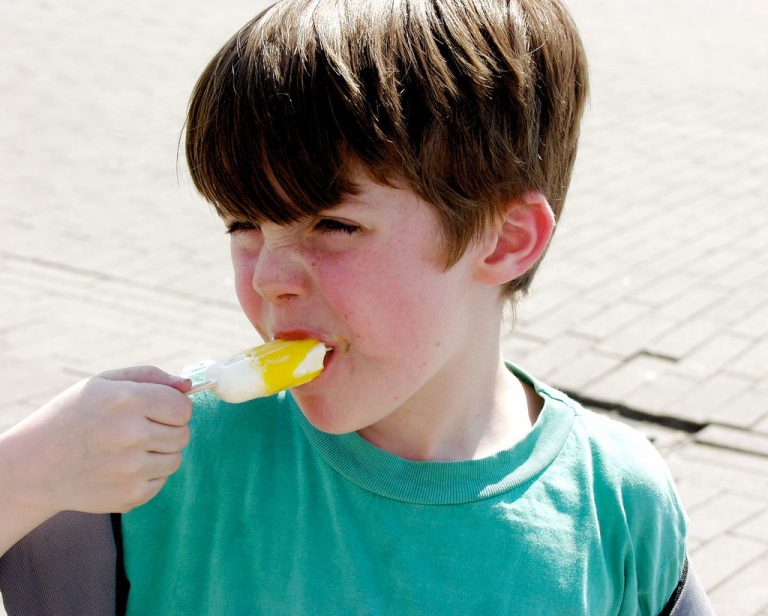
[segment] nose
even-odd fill
[[[253,264],[252,285],[255,291],[266,300],[272,302],[284,302],[305,295],[308,289],[307,273],[302,263],[300,256],[295,254],[290,248],[270,247],[264,245],[257,256]]]

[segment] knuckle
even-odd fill
[[[116,426],[118,434],[118,440],[119,444],[126,448],[136,448],[145,438],[144,432],[139,424],[132,418],[125,418],[124,420],[119,422]]]
[[[146,502],[146,490],[143,485],[137,483],[125,492],[125,504],[131,509]]]
[[[191,420],[192,414],[192,402],[185,394],[181,394],[175,397],[176,403],[171,409],[175,419],[181,424],[186,424]]]
[[[123,413],[129,411],[137,406],[137,398],[134,392],[129,387],[123,386],[113,387],[110,397],[111,401],[111,406],[113,410]]]
[[[182,455],[179,453],[173,455],[171,466],[171,470],[169,474],[175,473],[180,468],[182,461]]]
[[[191,439],[191,431],[188,426],[183,426],[180,430],[180,448],[182,449],[186,447],[189,443]]]

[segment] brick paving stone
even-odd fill
[[[764,337],[768,334],[768,303],[763,303],[750,311],[747,315],[735,322],[730,326],[732,330],[748,336],[752,336],[757,338]]]
[[[762,456],[768,457],[768,436],[759,433],[755,433],[748,430],[738,429],[726,426],[712,424],[707,426],[695,435],[695,441],[702,443],[728,449],[733,449]]]
[[[761,419],[765,424],[765,419],[768,415],[768,387],[754,387],[737,396],[721,406],[719,410],[712,412],[709,417],[712,422],[745,429],[752,429],[758,432],[767,432],[768,425],[762,426]]]
[[[727,275],[747,259],[751,258],[751,253],[743,249],[734,248],[731,244],[717,249],[713,249],[707,254],[703,256],[700,254],[686,266],[686,270],[694,275],[705,277],[711,280],[718,286],[726,288],[734,288],[736,285],[729,283]],[[726,273],[722,277],[720,273]]]
[[[755,424],[752,428],[754,431],[765,434],[768,434],[768,413],[765,413],[762,419]]]
[[[724,331],[715,335],[684,357],[674,368],[677,373],[688,375],[702,380],[711,376],[726,367],[730,370],[730,364],[737,360],[744,352],[748,348],[753,344],[753,340],[742,335]]]
[[[699,387],[672,403],[669,412],[684,419],[699,423],[706,423],[713,414],[721,412],[723,407],[728,404],[730,400],[742,395],[751,388],[752,382],[742,377],[725,374],[718,374],[701,383]]]
[[[664,455],[687,443],[691,442],[692,438],[690,434],[685,431],[668,427],[664,425],[649,421],[627,416],[616,410],[597,409],[588,407],[591,411],[612,417],[616,420],[626,424],[643,434],[654,446],[658,451]]]
[[[536,348],[525,356],[523,364],[532,375],[540,375],[543,379],[563,367],[567,367],[575,363],[581,363],[581,356],[589,347],[590,341],[584,338],[565,333],[551,339]]]
[[[647,349],[651,353],[668,357],[681,358],[695,348],[723,329],[723,325],[715,320],[702,317],[690,319],[676,325],[652,339],[648,344]]]
[[[540,318],[555,310],[563,305],[568,303],[574,296],[577,291],[575,287],[564,285],[541,286],[536,285],[515,309],[518,316],[517,323],[525,330],[525,324]]]
[[[732,362],[728,367],[729,372],[757,379],[766,373],[766,367],[768,367],[768,335],[765,338],[749,346],[739,358]],[[768,320],[768,311],[765,316]]]
[[[626,302],[618,302],[609,305],[604,309],[587,318],[580,321],[573,325],[571,331],[578,334],[600,340],[612,332],[619,330],[635,321],[646,312],[646,308],[638,304]]]
[[[766,505],[761,513],[751,518],[734,528],[733,533],[747,537],[761,540],[768,545],[768,505]]]
[[[739,287],[747,289],[753,288],[756,284],[760,282],[765,275],[766,269],[765,264],[759,261],[754,260],[746,260],[741,263],[731,271],[721,275],[724,285],[730,285],[735,288]],[[761,249],[764,250],[765,244],[760,248],[753,246],[757,250]]]
[[[670,405],[698,387],[699,383],[693,378],[667,371],[660,373],[655,379],[645,381],[622,396],[623,403],[632,409],[658,416],[669,416]]]
[[[617,402],[624,402],[626,395],[637,387],[638,383],[655,382],[669,367],[669,362],[663,359],[642,355],[638,355],[623,363],[614,370],[606,374],[599,379],[589,383],[585,389],[587,395],[596,399]]]
[[[620,360],[614,356],[604,355],[600,353],[590,351],[581,355],[578,360],[551,372],[547,377],[548,381],[557,387],[570,392],[587,392],[587,385],[619,366]]]
[[[667,462],[677,482],[698,483],[741,494],[752,495],[757,499],[768,501],[768,460],[749,454],[738,452],[723,451],[701,444],[695,444],[674,450],[665,456]]]
[[[577,257],[572,256],[566,261],[567,265],[561,266],[561,261],[555,261],[552,267],[537,273],[537,284],[543,287],[553,284],[558,285],[564,284],[580,291],[600,286],[606,281],[618,275],[623,267],[619,264],[602,261],[592,261],[581,255]],[[540,273],[544,273],[542,280],[538,279]]]
[[[723,297],[720,302],[710,307],[708,311],[707,316],[727,324],[736,323],[747,317],[757,308],[762,305],[768,305],[768,292],[754,287],[740,288],[734,292]],[[745,333],[743,327],[740,333],[756,338],[760,336],[752,332]],[[722,282],[719,283],[723,286]]]
[[[691,518],[689,529],[691,535],[702,541],[708,541],[721,534],[728,531],[766,508],[765,502],[746,496],[725,491],[705,503],[688,509],[688,513]]]
[[[601,302],[611,303],[623,300],[641,305],[648,306],[648,302],[631,299],[633,294],[637,289],[643,288],[657,279],[657,273],[641,265],[630,269],[623,265],[623,269],[618,273],[602,281],[599,285],[589,289],[582,290],[582,294],[589,299],[593,298]]]
[[[573,301],[560,305],[540,318],[534,318],[521,330],[526,334],[544,339],[556,336],[569,330],[580,321],[598,312],[603,306],[597,303],[576,297]]]
[[[678,296],[683,292],[694,288],[698,281],[692,281],[690,276],[673,271],[657,280],[655,283],[641,289],[637,289],[631,296],[632,298],[655,307],[661,307],[667,302]]]
[[[524,334],[513,332],[502,337],[501,345],[502,349],[502,354],[505,359],[518,363],[520,363],[531,353],[537,350],[541,347],[541,341],[524,335]]]
[[[647,349],[649,341],[663,332],[668,331],[678,322],[674,319],[653,310],[648,310],[633,321],[611,332],[596,344],[597,349],[605,352],[618,354],[629,357]]]
[[[703,312],[709,307],[714,305],[729,290],[722,288],[713,288],[710,286],[703,286],[690,289],[680,295],[674,299],[664,303],[658,307],[661,312],[679,320],[687,319]]]
[[[682,502],[686,511],[691,516],[693,511],[702,510],[701,505],[713,499],[723,492],[722,488],[708,484],[707,482],[686,480],[675,477],[676,486]],[[675,475],[674,468],[672,468],[673,476]],[[698,514],[695,517],[703,517]]]
[[[761,542],[726,534],[715,537],[712,541],[703,544],[691,553],[691,557],[697,572],[705,589],[710,593],[719,584],[729,578],[767,552],[766,546]]]
[[[768,585],[765,581],[768,577],[768,555],[764,554],[740,570],[732,577],[726,580],[709,593],[710,600],[717,612],[718,616],[748,616],[765,612],[755,608],[768,604]]]
[[[577,278],[581,265],[573,259],[562,259],[550,260],[545,258],[538,271],[531,289],[529,293],[529,297],[533,296],[540,292],[555,292],[561,289],[574,291],[581,290],[573,281]],[[553,249],[548,256],[557,252]]]
[[[765,457],[735,450],[719,448],[696,442],[694,437],[689,443],[671,453],[675,455],[681,453],[687,460],[705,462],[724,471],[732,470],[742,474],[742,478],[749,479],[722,486],[736,493],[743,489],[747,494],[755,487],[762,489],[762,479],[768,478],[768,461]]]

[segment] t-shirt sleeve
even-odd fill
[[[627,612],[655,616],[660,614],[679,583],[683,571],[686,554],[687,519],[673,480],[666,464],[657,450],[643,435],[625,425],[599,418],[602,422],[599,471],[604,475],[606,493],[617,499],[614,505],[619,507],[616,523],[624,526],[627,537],[624,556],[625,601],[636,605]]]
[[[626,490],[627,520],[632,542],[633,560],[637,578],[638,604],[644,608],[643,613],[655,615],[660,613],[677,586],[683,571],[686,553],[686,517],[671,476],[658,453],[651,445],[646,457],[650,468],[656,470],[653,482],[639,482]]]

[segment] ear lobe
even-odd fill
[[[546,249],[553,233],[555,225],[554,213],[542,192],[532,191],[524,194],[521,199],[510,204],[504,216],[493,230],[489,241],[490,247],[479,267],[478,274],[481,280],[496,285],[504,284],[522,275],[534,266]]]

